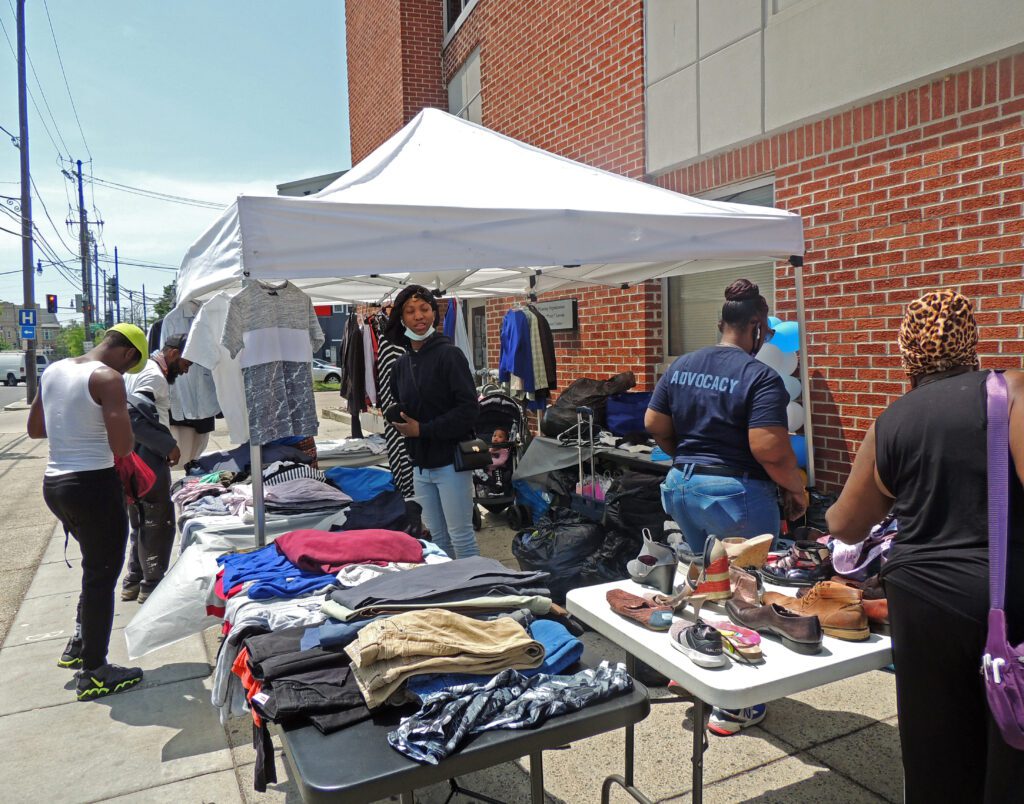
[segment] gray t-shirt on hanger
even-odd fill
[[[221,342],[232,358],[242,352],[240,359],[248,411],[250,443],[261,445],[284,437],[317,435],[318,430],[311,371],[312,352],[323,345],[324,337],[310,299],[304,292],[286,281],[280,288],[267,283],[251,281],[230,301]]]

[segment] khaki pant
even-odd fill
[[[369,623],[345,650],[352,660],[352,671],[370,709],[380,706],[412,675],[455,672],[488,675],[507,669],[527,669],[537,667],[544,659],[544,647],[531,638],[520,624],[508,617],[490,621],[480,621],[445,610],[427,609],[406,613]]]

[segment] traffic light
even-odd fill
[[[46,308],[48,313],[56,313],[58,308],[58,300],[56,294],[46,294]]]

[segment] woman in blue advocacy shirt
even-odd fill
[[[779,487],[786,518],[795,519],[803,514],[808,503],[805,488],[789,438],[787,414],[788,395],[778,372],[752,357],[773,334],[768,323],[768,306],[757,285],[740,278],[727,287],[719,327],[721,343],[679,357],[659,381],[645,416],[645,426],[663,450],[673,456],[673,466],[661,488],[664,510],[678,523],[692,552],[702,553],[707,536],[748,538],[769,532],[778,537],[780,521]],[[714,709],[708,728],[720,735],[731,734],[763,720],[766,710],[763,704],[736,711]]]

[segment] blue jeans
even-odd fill
[[[423,520],[434,542],[454,559],[480,555],[473,527],[473,493],[472,472],[456,472],[453,465],[432,469],[413,468],[413,481],[416,501],[421,505]]]
[[[764,480],[710,475],[692,474],[673,467],[661,487],[661,497],[664,510],[679,525],[691,550],[700,554],[709,533],[721,538],[732,537],[751,537],[770,532],[778,538],[780,525],[780,514],[775,483]]]

